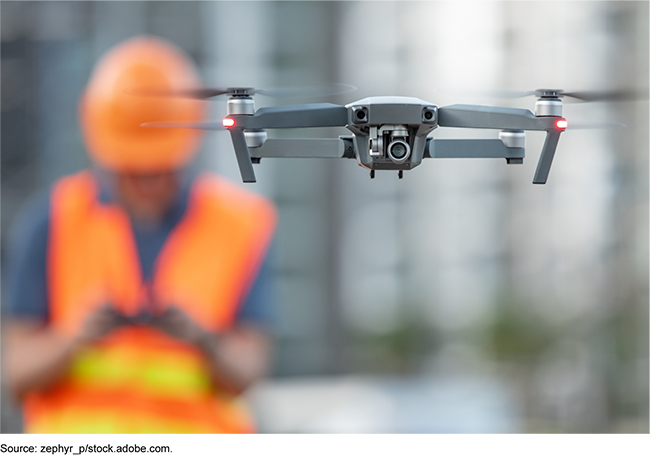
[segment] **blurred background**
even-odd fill
[[[566,131],[562,136],[547,186],[530,184],[545,134],[528,131],[526,163],[507,167],[504,160],[428,160],[399,180],[394,172],[379,172],[374,180],[353,160],[265,159],[256,168],[258,182],[250,187],[275,199],[281,214],[274,250],[277,305],[274,329],[276,344],[273,374],[247,394],[263,432],[607,432],[648,432],[648,259],[648,100],[634,102],[565,103],[564,116],[571,122],[621,122],[627,129]],[[457,103],[488,104],[533,109],[535,98],[503,99],[483,97],[480,90],[555,88],[570,90],[631,89],[648,91],[649,2],[85,2],[1,2],[1,106],[2,260],[6,249],[6,236],[19,208],[31,196],[61,176],[88,166],[77,124],[77,101],[94,63],[114,43],[136,34],[149,33],[168,38],[190,53],[200,67],[207,86],[287,87],[339,82],[355,85],[359,91],[326,99],[256,99],[257,106],[323,101],[345,104],[367,96],[396,95],[417,97],[441,106]],[[197,165],[241,181],[228,134],[209,133]],[[16,405],[3,394],[1,431],[20,432],[20,417]],[[432,135],[437,138],[497,137],[497,132],[439,128]],[[336,137],[346,129],[314,129],[271,133],[271,135]],[[226,112],[225,100],[212,102],[212,117],[219,120]]]

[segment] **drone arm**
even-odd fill
[[[227,117],[233,118],[235,127],[246,129],[287,128],[323,127],[346,126],[348,122],[348,111],[346,107],[328,103],[320,103],[316,104],[294,105],[274,107],[267,107],[257,110],[254,115],[231,115]]]
[[[534,184],[545,184],[548,176],[560,135],[564,129],[557,126],[558,120],[565,120],[557,116],[534,116],[530,111],[522,109],[483,106],[469,105],[453,105],[447,107],[439,108],[439,125],[450,127],[483,128],[510,130],[531,130],[546,131],[547,135],[545,141],[533,181]]]
[[[255,176],[249,151],[245,138],[243,129],[239,128],[229,128],[233,145],[243,182],[250,183],[256,182]]]
[[[334,126],[346,126],[348,119],[348,112],[346,107],[327,103],[320,104],[298,105],[265,108],[261,108],[253,115],[231,115],[226,118],[233,121],[232,125],[227,128],[230,132],[241,175],[244,182],[256,182],[250,153],[243,130],[251,130],[271,128],[329,127]],[[340,145],[336,144],[337,150]],[[267,147],[271,149],[271,144]]]
[[[554,124],[557,118],[549,117],[536,117],[533,113],[528,110],[524,109],[497,107],[474,105],[463,105],[459,104],[438,108],[438,126],[445,127],[478,128],[513,130],[546,130],[554,128]]]
[[[499,139],[441,139],[427,138],[427,144],[425,150],[424,158],[505,158],[510,161],[514,159],[523,159],[525,155],[525,148],[509,148]]]
[[[354,153],[351,138],[322,138],[318,139],[267,139],[261,147],[251,148],[249,150],[253,158],[263,158],[267,157],[282,158],[354,158]]]

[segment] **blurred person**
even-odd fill
[[[169,95],[201,84],[194,66],[180,49],[156,37],[138,36],[114,46],[98,61],[80,102],[80,120],[86,146],[95,167],[58,180],[42,200],[33,202],[16,225],[8,264],[8,306],[4,329],[5,382],[23,404],[25,431],[43,433],[253,432],[254,426],[238,395],[266,372],[270,348],[265,326],[269,316],[266,305],[269,275],[266,257],[277,215],[272,202],[218,176],[206,173],[192,176],[187,169],[199,146],[201,130],[140,127],[146,121],[201,122],[206,116],[205,102]]]

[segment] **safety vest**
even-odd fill
[[[124,326],[79,353],[63,378],[48,390],[30,393],[24,403],[26,432],[49,433],[175,433],[252,432],[253,424],[240,399],[217,389],[211,381],[207,362],[198,349],[148,326]],[[194,180],[185,214],[169,235],[157,258],[150,286],[160,304],[171,303],[181,308],[206,330],[218,332],[232,326],[238,306],[248,291],[266,252],[276,221],[276,210],[269,201],[216,176],[204,175]],[[129,217],[119,206],[98,203],[98,186],[89,170],[59,180],[52,190],[47,260],[47,275],[51,322],[53,328],[68,336],[75,334],[89,312],[97,306],[110,302],[127,315],[139,314],[143,298],[143,287],[138,255]]]

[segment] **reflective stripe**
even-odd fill
[[[71,369],[70,375],[76,383],[80,385],[92,383],[96,385],[111,386],[129,386],[149,395],[160,395],[164,397],[204,397],[211,393],[211,382],[204,362],[197,358],[175,353],[142,353],[125,346],[90,348],[79,354]]]
[[[143,395],[136,389],[125,386],[112,388],[107,386],[89,385],[77,385],[69,382],[58,388],[49,398],[48,413],[38,413],[26,422],[26,432],[52,433],[61,431],[76,432],[71,429],[91,429],[95,432],[143,432],[135,428],[154,427],[162,428],[168,420],[170,427],[178,427],[181,423],[186,432],[225,432],[232,433],[253,432],[248,412],[241,401],[228,396],[215,395],[213,399],[197,398],[165,398]],[[120,414],[125,420],[119,419]]]
[[[167,417],[160,417],[154,414],[141,411],[136,411],[127,413],[121,408],[108,409],[99,411],[95,410],[89,410],[84,407],[70,407],[46,415],[42,415],[27,427],[26,432],[31,433],[116,433],[120,434],[143,433],[153,434],[158,433],[218,433],[229,432],[226,427],[212,426],[204,421],[175,419]]]

